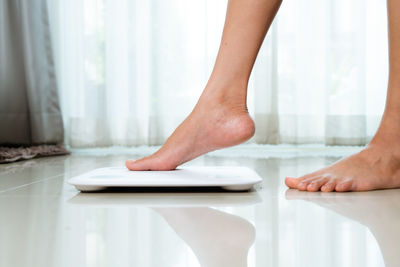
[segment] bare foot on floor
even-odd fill
[[[287,177],[285,181],[286,185],[290,188],[305,191],[318,191],[329,192],[336,191],[340,192],[351,191],[365,191],[379,189],[400,188],[400,150],[392,144],[375,144],[368,145],[365,149],[358,153],[343,159],[337,162],[332,165],[315,172],[306,175],[299,178],[293,178]]]
[[[127,168],[134,171],[149,170],[172,170],[181,164],[193,159],[208,152],[219,149],[240,144],[244,142],[254,135],[255,128],[254,123],[249,115],[245,106],[232,103],[228,101],[216,101],[215,98],[208,97],[202,97],[192,112],[178,127],[159,150],[152,155],[135,161],[128,160],[126,163]]]

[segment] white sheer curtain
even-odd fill
[[[79,0],[61,1],[49,0],[53,16],[54,41],[56,49],[58,72],[66,134],[66,142],[72,147],[86,147],[120,145],[160,145],[191,110],[207,81],[217,53],[225,15],[227,0],[155,0],[151,1],[131,0]],[[323,0],[285,0],[264,43],[251,78],[248,103],[250,112],[255,119],[257,128],[256,135],[250,142],[265,143],[322,143],[330,145],[363,145],[370,139],[377,127],[384,105],[387,83],[387,46],[386,1],[380,0]]]

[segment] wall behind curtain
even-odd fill
[[[191,110],[205,85],[212,68],[217,52],[222,31],[227,0],[155,0],[151,1],[129,0],[81,0],[61,1],[49,0],[52,13],[53,36],[56,47],[57,64],[67,142],[72,147],[84,147],[122,145],[160,145]],[[262,47],[250,81],[248,104],[257,126],[256,135],[249,142],[277,144],[282,143],[321,143],[329,145],[363,145],[372,137],[377,127],[384,105],[387,83],[387,47],[386,2],[382,0],[327,1],[315,0],[288,0],[283,2],[281,9]]]

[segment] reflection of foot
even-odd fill
[[[233,267],[240,267],[247,266],[247,256],[249,248],[253,244],[255,237],[255,229],[252,224],[240,217],[232,215],[209,208],[156,208],[155,210],[165,219],[176,232],[191,248],[198,259],[201,266],[214,267],[228,266]]]
[[[297,189],[303,191],[322,191],[326,192],[337,191],[362,191],[378,189],[400,188],[400,150],[391,146],[375,145],[370,145],[360,152],[337,162],[332,165],[315,172],[306,175],[299,178],[286,178],[286,185],[290,188]]]
[[[233,103],[227,103],[231,100],[216,101],[211,97],[202,96],[192,112],[174,132],[157,152],[150,156],[136,161],[127,160],[126,165],[130,170],[169,170],[174,169],[181,164],[208,152],[219,149],[239,144],[249,139],[254,133],[254,123],[247,111],[245,106],[238,105]]]
[[[286,199],[301,200],[312,202],[322,207],[333,211],[339,214],[362,224],[369,228],[371,232],[375,237],[378,243],[384,258],[385,264],[388,267],[400,266],[400,255],[398,250],[400,237],[400,230],[399,226],[400,216],[400,190],[391,190],[377,191],[365,193],[339,194],[328,194],[320,193],[300,192],[296,190],[288,190],[286,193]]]

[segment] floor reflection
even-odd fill
[[[43,158],[0,167],[0,266],[61,267],[107,267],[111,266],[126,267],[136,266],[145,267],[191,267],[208,266],[289,267],[293,266],[306,267],[357,267],[400,266],[398,244],[400,237],[400,190],[389,190],[359,193],[331,194],[300,192],[292,190],[287,191],[283,178],[288,175],[301,175],[331,163],[337,158],[305,157],[260,159],[242,158],[222,158],[203,157],[189,163],[195,166],[245,166],[253,169],[263,177],[263,183],[251,192],[230,192],[219,190],[170,191],[166,190],[118,190],[106,192],[81,194],[66,182],[69,178],[93,169],[108,166],[119,166],[129,155],[93,156],[73,155],[68,157]]]
[[[400,237],[400,190],[384,190],[368,192],[342,193],[323,193],[303,192],[295,190],[288,190],[285,197],[289,200],[302,200],[311,202],[345,217],[358,222],[367,227],[371,232],[375,238],[380,248],[386,267],[395,267],[400,266],[400,255],[399,251]]]
[[[233,215],[210,208],[198,207],[200,208],[154,208],[154,210],[160,214],[193,251],[202,267],[218,267],[222,266],[241,267],[247,266],[247,259],[248,251],[254,242],[255,238],[255,228],[250,222],[238,216]]]
[[[262,201],[257,191],[239,193],[218,191],[214,193],[206,192],[182,192],[178,194],[169,192],[148,192],[144,193],[137,189],[133,195],[131,190],[127,192],[113,191],[102,193],[80,193],[67,201],[74,207],[116,208],[148,208],[163,218],[164,220],[192,251],[201,267],[219,267],[223,266],[238,267],[246,267],[248,262],[248,253],[255,240],[255,227],[248,221],[242,217],[219,210],[218,208],[249,207]]]

